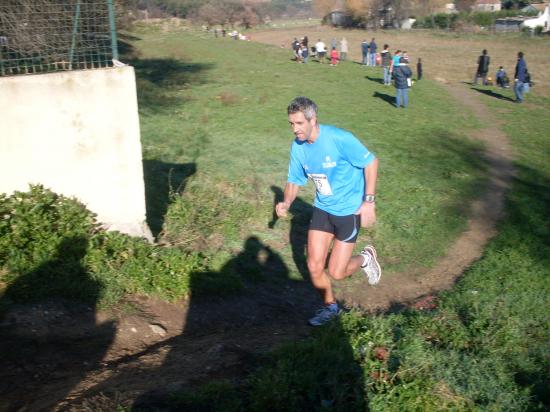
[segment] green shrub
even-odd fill
[[[130,237],[116,232],[101,232],[90,239],[90,249],[84,260],[87,270],[104,283],[105,288],[101,297],[104,302],[115,302],[126,294],[142,294],[158,296],[166,300],[174,300],[188,295],[190,291],[190,279],[193,272],[201,270],[202,261],[199,255],[184,253],[180,250],[176,249],[153,246],[143,239]]]
[[[202,260],[199,255],[175,249],[154,246],[139,238],[134,238],[120,233],[101,230],[95,220],[95,215],[89,211],[78,201],[55,193],[41,186],[31,186],[29,192],[17,192],[10,196],[1,195],[0,200],[0,268],[7,298],[17,302],[25,302],[54,297],[82,300],[92,303],[113,304],[126,295],[135,293],[153,295],[169,300],[173,300],[189,294],[191,274],[199,277],[202,270]]]
[[[56,257],[64,239],[73,238],[79,238],[88,239],[98,228],[94,220],[95,216],[87,210],[83,204],[74,199],[59,195],[41,186],[30,186],[29,192],[16,192],[8,197],[4,195],[0,198],[0,266],[6,266],[11,273],[28,273]],[[70,252],[71,245],[65,243],[63,253]]]

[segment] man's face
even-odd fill
[[[288,117],[291,128],[294,134],[298,140],[303,141],[310,139],[313,130],[316,124],[316,119],[314,116],[311,120],[307,120],[302,112],[297,112],[295,113],[291,113]]]

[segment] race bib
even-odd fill
[[[328,196],[333,194],[331,188],[330,184],[326,175],[324,174],[309,174],[309,176],[312,180],[316,187],[318,193],[322,195]]]

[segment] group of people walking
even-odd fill
[[[364,40],[361,44],[361,64],[371,67],[383,67],[383,83],[386,87],[393,83],[396,90],[395,104],[396,108],[408,108],[409,96],[408,90],[412,87],[413,73],[409,65],[409,57],[406,51],[397,49],[393,55],[389,49],[389,45],[385,44],[379,53],[376,41],[374,37],[370,41]],[[339,42],[333,37],[329,47],[320,39],[310,48],[308,48],[308,37],[304,36],[301,40],[294,38],[292,45],[295,61],[307,64],[309,58],[313,57],[320,63],[330,62],[330,66],[335,66],[346,60],[349,51],[348,42],[344,36]],[[523,102],[525,93],[529,91],[531,80],[522,52],[519,52],[514,75],[514,91],[517,103]],[[492,85],[492,79],[488,76],[490,64],[490,56],[485,48],[478,58],[476,71],[472,84],[476,85],[481,78],[482,85]],[[496,84],[501,87],[509,88],[510,81],[504,67],[500,66],[495,76]],[[421,58],[418,58],[416,66],[416,79],[421,81],[423,74],[423,66]]]
[[[518,52],[514,75],[514,91],[516,99],[516,103],[523,103],[525,93],[529,91],[531,80],[524,57],[523,51]],[[488,76],[490,63],[490,57],[486,49],[484,49],[478,59],[476,72],[472,84],[476,86],[480,78],[483,86],[488,86],[492,85],[492,79]],[[495,77],[496,85],[502,88],[510,88],[510,80],[502,65],[500,66]]]
[[[374,38],[369,42],[365,40],[361,43],[362,58],[361,63],[368,67],[383,67],[383,85],[392,85],[392,80],[396,90],[396,99],[395,103],[396,107],[408,108],[408,90],[412,85],[412,71],[409,66],[409,58],[407,52],[398,49],[393,56],[389,49],[389,45],[384,44],[382,51],[378,53],[378,47]],[[329,60],[331,66],[336,66],[341,62],[346,61],[349,50],[348,42],[345,37],[338,42],[336,38],[332,38],[329,51],[326,44],[320,39],[312,46],[308,48],[308,37],[304,36],[299,40],[295,37],[292,42],[293,58],[296,62],[307,63],[310,57],[314,58],[320,63],[324,63]],[[423,72],[421,59],[419,58],[417,64],[417,80],[422,79]]]
[[[295,61],[302,63],[307,63],[310,57],[315,58],[320,63],[324,63],[328,58],[331,66],[336,66],[340,61],[344,61],[347,59],[348,47],[348,40],[344,37],[339,43],[334,37],[331,41],[331,46],[330,51],[327,51],[327,45],[320,39],[310,48],[308,48],[308,37],[304,36],[300,41],[296,37],[292,42],[292,48]]]

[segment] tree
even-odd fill
[[[447,2],[447,0],[416,0],[414,8],[418,13],[420,15],[425,15],[423,16],[429,15],[432,23],[432,27],[436,27],[435,19],[435,15],[439,9],[443,8]]]
[[[346,0],[344,4],[345,9],[352,17],[355,22],[362,23],[366,25],[369,21],[376,20],[375,18],[378,13],[377,12],[378,6],[380,2],[379,0]]]
[[[211,0],[200,7],[196,12],[191,15],[193,19],[209,25],[223,25],[228,24],[233,27],[236,23],[241,23],[245,28],[249,28],[257,24],[260,20],[258,10],[251,4],[237,0],[230,1],[226,0]]]
[[[393,17],[399,22],[406,19],[411,17],[411,16],[417,14],[415,13],[417,5],[417,2],[422,2],[422,0],[417,1],[415,0],[394,0],[387,2],[386,7],[391,7],[393,11]]]
[[[237,15],[238,20],[240,21],[241,25],[245,27],[245,29],[249,29],[253,26],[257,24],[260,20],[257,12],[251,5],[245,4],[242,9]]]
[[[524,7],[530,4],[530,1],[514,0],[506,0],[502,2],[503,7],[506,9],[519,9]]]
[[[206,23],[211,26],[214,25],[222,25],[226,22],[226,17],[223,9],[216,4],[212,3],[207,3],[200,7],[196,13],[196,19],[202,22]]]
[[[334,10],[337,4],[337,0],[313,0],[313,9],[318,16],[320,17],[324,17]]]

